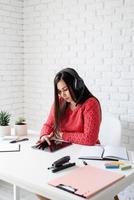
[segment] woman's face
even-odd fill
[[[68,102],[72,102],[73,100],[69,91],[68,87],[64,81],[62,80],[60,80],[57,84],[58,93],[64,100]]]

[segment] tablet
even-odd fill
[[[71,142],[70,144],[70,142],[57,139],[53,139],[49,142],[51,142],[51,145],[47,145],[49,144],[45,141],[42,143],[37,144],[33,146],[32,147],[32,148],[45,151],[54,152],[58,150],[68,146],[72,144]]]

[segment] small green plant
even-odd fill
[[[2,111],[1,109],[0,114],[0,126],[8,126],[10,121],[11,114],[10,114],[6,111]]]
[[[26,119],[24,117],[20,117],[16,120],[15,125],[22,125],[26,124]]]

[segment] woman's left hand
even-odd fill
[[[54,134],[52,133],[54,132],[50,133],[49,135],[44,135],[40,138],[39,139],[36,143],[38,144],[39,143],[43,143],[45,140],[50,146],[51,142],[50,141]]]
[[[63,133],[59,131],[53,136],[58,139],[62,139],[62,137]]]
[[[59,132],[60,138],[62,138],[63,132]]]

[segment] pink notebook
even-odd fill
[[[110,171],[87,165],[88,166],[81,167],[77,169],[72,170],[71,172],[63,176],[62,176],[50,181],[48,184],[56,187],[66,191],[74,194],[80,196],[87,198],[95,194],[101,190],[109,186],[119,180],[123,178],[125,175],[122,174],[117,172]]]

